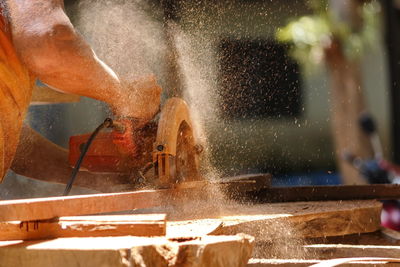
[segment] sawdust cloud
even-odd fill
[[[166,66],[165,60],[167,47],[160,17],[162,13],[156,6],[150,6],[147,1],[97,0],[82,0],[75,7],[74,23],[93,47],[99,57],[125,78],[133,78],[150,73],[155,73],[161,85],[168,84],[165,80],[167,76],[165,72]],[[190,106],[197,136],[205,148],[205,154],[203,160],[203,173],[208,180],[216,180],[221,178],[221,173],[211,162],[209,154],[211,149],[206,138],[216,125],[224,124],[219,116],[217,105],[218,96],[215,89],[217,85],[217,68],[215,62],[215,56],[211,54],[213,43],[204,41],[205,36],[195,33],[188,33],[178,29],[174,33],[174,41],[178,51],[178,61],[184,89],[183,96]],[[177,207],[170,207],[171,218],[200,218],[211,215],[223,214],[228,209],[234,207],[235,211],[240,211],[241,206],[228,200],[217,186],[207,191],[207,197],[182,203]],[[296,235],[291,234],[290,226],[283,223],[260,228],[260,234],[277,233],[281,238],[256,246],[255,256],[262,256],[268,251],[277,257],[284,255],[302,255],[301,247],[304,241]],[[280,241],[284,241],[293,245],[281,251]]]
[[[148,74],[154,73],[162,86],[168,85],[167,76],[167,49],[165,32],[163,28],[162,13],[157,6],[150,5],[148,1],[100,0],[82,0],[72,7],[72,19],[74,24],[93,48],[97,55],[117,72],[124,79],[133,79]],[[207,141],[209,126],[214,125],[218,122],[215,93],[213,87],[216,72],[212,67],[211,56],[198,52],[208,50],[196,47],[199,36],[189,35],[176,28],[173,33],[174,43],[177,49],[179,70],[184,90],[183,97],[189,105],[196,136],[204,148],[201,161],[202,175],[209,180],[217,180],[221,177],[219,171],[211,164],[209,145]],[[211,211],[216,212],[222,211],[228,201],[224,194],[216,187],[210,187],[207,193],[211,198],[200,198],[195,201],[189,201],[177,209],[169,209],[170,217],[181,216],[202,217]]]
[[[201,130],[203,135],[210,136],[210,131],[215,133],[216,129],[223,129],[227,123],[219,113],[218,100],[219,95],[216,89],[219,85],[218,80],[217,56],[212,52],[219,41],[203,35],[203,33],[189,33],[178,32],[176,35],[176,43],[179,54],[179,65],[184,76],[185,80],[185,99],[192,102],[196,112],[194,115],[199,117],[202,124],[208,126]],[[263,240],[257,243],[254,248],[253,257],[260,258],[305,258],[310,256],[310,252],[305,249],[307,241],[287,221],[278,221],[266,224],[263,220],[255,228],[254,224],[248,229],[242,228],[243,232],[253,235],[258,239],[267,237],[267,240]],[[219,188],[215,187],[211,195],[216,197],[206,200],[191,201],[180,206],[179,215],[188,218],[198,219],[205,218],[222,218],[228,214],[240,214],[240,210],[246,210],[246,204],[240,203],[227,199],[223,194]],[[223,172],[216,167],[211,162],[209,165],[209,177],[221,178]],[[220,144],[213,144],[214,147],[208,147],[208,149],[219,149]],[[263,210],[259,209],[260,214],[263,214]],[[203,24],[198,21],[193,23]]]
[[[131,1],[117,0],[113,1],[105,0],[81,0],[72,7],[72,19],[75,26],[84,36],[99,57],[110,66],[124,79],[135,79],[142,75],[154,73],[158,78],[163,79],[163,70],[165,66],[164,60],[166,48],[163,41],[164,34],[159,22],[154,18],[148,16],[147,10],[151,9],[155,17],[159,14],[160,10],[144,1]]]
[[[223,128],[226,123],[219,112],[218,101],[219,96],[216,89],[219,85],[218,80],[218,69],[215,52],[215,47],[219,41],[212,38],[213,34],[204,36],[204,32],[189,32],[177,31],[175,34],[175,42],[179,55],[179,66],[184,78],[184,87],[186,88],[184,96],[194,109],[195,121],[201,122],[200,126],[205,127],[200,129],[206,140],[212,131]],[[306,253],[304,246],[308,243],[301,236],[288,222],[282,221],[271,222],[267,226],[264,221],[261,221],[256,230],[252,224],[251,229],[243,229],[244,233],[248,233],[256,237],[271,237],[267,240],[264,240],[256,245],[254,250],[253,257],[264,257],[268,256],[274,258],[290,257],[305,258]],[[198,219],[205,218],[223,218],[224,215],[231,214],[240,214],[240,211],[245,209],[246,204],[236,202],[228,199],[218,187],[213,187],[211,195],[214,198],[206,199],[192,200],[180,206],[179,214],[174,214],[178,217]],[[210,162],[208,162],[208,179],[213,178],[220,179],[222,176],[222,172]],[[202,25],[201,18],[194,18],[191,23]],[[215,147],[208,147],[209,150],[218,149],[219,144],[213,144]],[[221,7],[217,3],[215,9]],[[224,7],[229,9],[229,5]],[[259,210],[261,215],[263,210]],[[184,4],[182,8],[186,8]],[[209,156],[206,160],[210,160]]]
[[[146,74],[155,74],[158,81],[164,89],[167,84],[167,52],[168,48],[165,41],[165,32],[163,28],[162,12],[157,5],[151,5],[148,1],[136,0],[132,1],[124,0],[81,0],[71,8],[72,19],[75,26],[80,31],[99,57],[110,66],[124,79],[134,79]],[[204,175],[209,179],[215,179],[220,176],[218,171],[212,167],[209,158],[209,146],[207,138],[209,127],[216,124],[218,120],[216,113],[216,98],[213,88],[215,80],[215,70],[211,67],[215,65],[210,61],[212,57],[203,53],[198,54],[197,40],[200,36],[191,36],[177,29],[174,33],[174,41],[179,54],[178,62],[184,90],[183,97],[189,104],[193,121],[195,125],[195,133],[205,149],[202,164]]]

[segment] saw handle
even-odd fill
[[[117,121],[113,121],[109,128],[112,128],[112,131],[99,133],[88,150],[86,155],[82,162],[82,167],[91,172],[118,172],[122,173],[129,172],[133,164],[133,160],[137,155],[138,148],[137,141],[135,137],[135,128],[131,119],[121,119]],[[92,134],[83,134],[85,135],[71,136],[69,143],[69,162],[72,167],[80,156],[85,146],[88,142]]]
[[[101,130],[105,128],[109,128],[113,127],[113,123],[112,119],[108,118],[106,119],[105,119],[103,123],[98,126],[95,130],[90,136],[88,140],[85,144],[76,163],[71,175],[70,179],[67,184],[63,194],[65,196],[67,196],[70,192],[72,188],[73,182],[75,181],[77,173],[79,172],[80,167],[87,152],[89,148],[96,136]]]

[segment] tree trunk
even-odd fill
[[[353,153],[363,159],[372,157],[372,149],[371,144],[368,138],[362,131],[359,126],[358,120],[361,112],[365,111],[365,106],[362,88],[362,83],[360,66],[358,60],[351,60],[345,57],[341,45],[338,41],[334,41],[330,47],[325,50],[326,62],[330,74],[331,90],[331,116],[333,137],[335,145],[335,152],[337,160],[337,164],[342,176],[342,182],[345,184],[362,184],[367,182],[360,176],[357,170],[343,159],[343,153],[347,151]]]

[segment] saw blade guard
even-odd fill
[[[181,182],[200,180],[199,169],[199,160],[198,149],[196,149],[196,142],[194,134],[193,127],[188,106],[184,100],[180,98],[173,97],[167,100],[162,109],[158,126],[156,140],[154,145],[153,160],[156,164],[155,173],[158,177],[160,187],[169,187]]]

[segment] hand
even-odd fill
[[[116,105],[114,105],[114,112],[116,116],[121,116],[134,118],[139,120],[141,125],[143,125],[152,119],[156,115],[159,110],[160,102],[160,97],[162,90],[160,86],[157,83],[154,75],[148,75],[140,78],[132,82],[127,83],[126,82],[121,94],[120,99]]]

